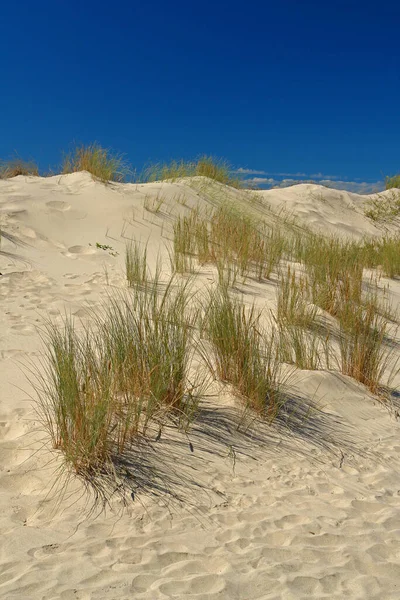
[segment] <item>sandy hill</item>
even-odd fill
[[[280,421],[270,426],[258,419],[247,429],[237,429],[236,401],[225,386],[206,401],[206,410],[188,433],[167,432],[157,443],[138,455],[138,481],[132,482],[132,501],[124,510],[117,496],[106,510],[93,509],[93,499],[77,478],[66,482],[57,470],[62,462],[62,454],[50,452],[48,440],[34,409],[26,364],[40,366],[43,354],[39,331],[45,317],[62,323],[60,315],[68,313],[79,323],[99,308],[110,290],[126,289],[124,262],[126,244],[133,239],[148,247],[149,268],[154,270],[159,254],[164,275],[171,271],[170,255],[173,244],[173,225],[179,215],[188,215],[195,207],[206,214],[225,200],[271,222],[289,218],[323,233],[359,239],[383,234],[381,229],[363,213],[370,197],[304,184],[282,189],[245,193],[200,178],[172,183],[102,185],[85,172],[46,178],[20,176],[0,182],[0,227],[3,233],[0,250],[0,536],[0,598],[86,600],[124,599],[271,600],[313,598],[400,599],[400,426],[392,409],[375,398],[364,385],[334,370],[295,370],[291,385],[294,396],[304,399],[306,409],[293,428]],[[246,303],[274,310],[278,278],[275,272],[267,282],[250,281],[239,288]],[[197,276],[199,289],[217,284],[216,267],[204,265]],[[395,280],[381,280],[388,287],[392,303],[399,304],[400,284]]]

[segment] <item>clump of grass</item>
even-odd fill
[[[379,267],[384,275],[390,278],[394,278],[400,276],[400,235],[398,234],[392,236],[386,235],[381,238],[372,240],[365,241],[364,245],[365,251],[365,260],[368,266],[375,268]]]
[[[95,142],[89,145],[76,146],[71,152],[64,157],[62,168],[64,174],[83,171],[87,171],[95,178],[105,183],[112,182],[118,182],[122,183],[126,181],[130,171],[129,167],[121,155],[116,154]]]
[[[285,245],[283,237],[278,229],[269,229],[263,223],[259,224],[255,218],[243,211],[224,203],[214,213],[211,220],[210,241],[211,254],[215,262],[221,255],[225,260],[237,263],[242,277],[253,275],[260,280],[269,278],[273,269],[277,267],[284,251]]]
[[[173,290],[172,279],[167,285],[163,293],[159,295],[159,287],[155,281],[141,291],[136,290],[133,296],[127,295],[112,301],[107,311],[106,325],[102,332],[115,376],[118,388],[139,408],[142,417],[142,406],[146,406],[146,417],[143,423],[144,427],[155,411],[176,409],[183,414],[185,405],[189,403],[187,378],[192,354],[191,345],[196,314],[188,309],[187,285],[182,284]]]
[[[270,279],[272,272],[278,269],[279,264],[286,250],[287,245],[284,237],[279,227],[274,227],[267,230],[266,239],[266,246],[264,255],[261,259],[258,264],[263,266],[258,272],[259,274],[259,279],[263,278]]]
[[[210,224],[208,220],[204,218],[199,218],[198,212],[194,221],[193,235],[195,246],[196,255],[199,262],[202,265],[212,261],[212,255],[210,245]]]
[[[382,376],[388,363],[389,353],[385,346],[385,339],[387,331],[387,321],[381,316],[376,294],[370,296],[364,304],[357,304],[351,303],[343,304],[339,315],[340,333],[339,345],[341,361],[340,365],[342,373],[350,376],[366,385],[374,395],[378,392]]]
[[[252,276],[260,280],[269,278],[273,270],[277,267],[286,247],[286,243],[279,228],[267,228],[264,223],[259,224],[253,216],[235,206],[231,206],[224,202],[212,214],[205,217],[200,215],[198,210],[193,210],[189,216],[179,218],[174,227],[174,246],[176,258],[180,265],[178,271],[182,273],[186,269],[185,255],[196,256],[201,265],[209,262],[217,266],[219,278],[226,280],[226,275],[233,276],[234,282],[239,272],[243,279]]]
[[[195,175],[209,178],[221,183],[232,187],[239,188],[242,186],[240,179],[233,177],[231,173],[231,167],[227,161],[223,159],[217,159],[211,156],[203,155],[195,163]]]
[[[196,211],[192,211],[189,216],[179,216],[173,226],[173,268],[175,272],[184,273],[192,270],[192,258],[196,251],[196,239],[193,233],[197,227],[197,215]]]
[[[309,282],[305,276],[296,277],[295,271],[288,265],[287,268],[280,273],[279,284],[277,291],[277,319],[278,323],[308,328],[314,324],[317,312],[317,307],[311,303],[311,291]]]
[[[151,165],[145,169],[144,176],[144,181],[161,181],[165,180],[176,181],[188,177],[203,176],[223,184],[238,188],[241,187],[241,181],[237,178],[232,176],[232,171],[228,162],[223,159],[216,158],[211,156],[204,155],[193,161],[178,160],[174,160],[169,163]]]
[[[305,239],[301,254],[302,261],[305,265],[306,271],[309,278],[312,299],[313,303],[335,316],[340,309],[340,305],[344,302],[361,302],[363,266],[363,255],[362,246],[354,242],[344,241],[334,237],[327,239],[319,235],[314,235]]]
[[[400,193],[397,189],[391,189],[399,186],[397,185],[387,187],[389,191],[384,194],[377,194],[365,205],[364,214],[369,218],[375,222],[385,224],[395,221],[400,215]],[[400,181],[398,183],[400,186]]]
[[[310,285],[305,275],[298,277],[291,267],[287,266],[286,270],[281,272],[277,294],[277,307],[276,320],[279,332],[279,340],[281,359],[284,362],[295,364],[298,368],[314,370],[322,366],[322,355],[324,354],[328,364],[328,346],[327,339],[323,340],[320,338],[316,324],[317,307],[311,303],[312,295]]]
[[[254,410],[260,414],[272,419],[276,416],[282,405],[284,396],[280,376],[279,350],[274,334],[268,335],[262,329],[260,321],[260,313],[256,313],[254,306],[248,310],[240,300],[230,297],[226,289],[219,289],[210,295],[203,322],[204,334],[211,347],[211,356],[206,348],[204,354],[211,371],[221,380],[232,384],[237,393],[243,399],[246,408]]]
[[[0,161],[0,179],[7,179],[15,177],[20,175],[29,176],[39,176],[39,170],[37,164],[33,161],[25,161],[17,157],[7,161]]]
[[[78,336],[71,319],[65,319],[61,328],[47,321],[44,336],[47,354],[43,375],[39,377],[39,385],[35,386],[38,394],[37,407],[38,415],[50,437],[54,448],[63,452],[65,461],[77,474],[89,479],[107,469],[112,457],[114,444],[121,430],[121,424],[113,431],[117,412],[112,373],[104,356],[95,351],[93,340],[90,336]]]
[[[396,175],[391,177],[386,177],[385,182],[385,188],[388,189],[395,188],[400,189],[400,173]]]
[[[322,340],[315,329],[308,331],[297,325],[292,325],[284,322],[279,324],[279,341],[280,359],[284,362],[291,364],[295,364],[299,369],[316,370],[329,364],[329,356],[328,339]],[[323,356],[325,356],[325,365],[322,360]]]
[[[147,282],[148,278],[147,255],[147,243],[144,247],[136,241],[133,241],[126,245],[125,252],[125,261],[126,275],[129,287],[142,286]]]
[[[99,479],[120,477],[119,466],[124,464],[124,456],[141,434],[145,435],[151,421],[161,428],[166,418],[170,418],[186,429],[194,418],[204,380],[192,381],[191,364],[194,348],[193,339],[194,323],[198,315],[188,308],[188,286],[173,286],[172,279],[160,294],[159,281],[130,293],[112,298],[101,315],[94,315],[93,323],[81,332],[76,331],[71,318],[66,318],[62,327],[48,321],[44,337],[47,355],[43,365],[44,371],[38,373],[36,385],[38,414],[51,439],[53,447],[63,452],[66,465],[87,481],[99,486]]]

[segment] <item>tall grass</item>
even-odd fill
[[[176,408],[183,412],[187,399],[187,377],[190,364],[191,350],[196,313],[188,308],[188,294],[186,285],[180,284],[175,290],[171,280],[160,295],[158,286],[149,286],[141,292],[136,290],[134,295],[128,295],[111,301],[110,306],[107,310],[106,326],[101,330],[116,379],[116,383],[121,391],[128,393],[128,397],[138,399],[140,407],[144,400],[151,416],[155,410]]]
[[[307,328],[311,327],[315,321],[317,311],[317,307],[311,303],[312,299],[311,294],[310,284],[305,276],[296,276],[296,273],[290,265],[286,269],[281,271],[279,278],[279,284],[277,290],[277,322]]]
[[[125,252],[125,265],[127,281],[130,287],[143,286],[147,281],[149,276],[147,262],[147,244],[143,247],[138,241],[132,241],[126,245]]]
[[[207,262],[215,264],[218,270],[219,276],[228,270],[233,274],[241,273],[242,278],[254,277],[260,280],[269,278],[273,270],[277,268],[285,250],[286,244],[279,228],[268,228],[265,224],[257,222],[255,218],[244,210],[224,202],[214,210],[210,216],[202,217],[197,210],[193,211],[189,217],[179,217],[174,228],[174,247],[183,270],[185,266],[182,256],[186,255],[196,255],[201,265]]]
[[[379,307],[376,295],[372,295],[362,304],[351,303],[342,305],[339,317],[340,331],[339,345],[340,349],[340,365],[342,373],[350,376],[367,386],[374,395],[378,392],[381,379],[389,360],[390,351],[385,345],[385,339],[387,331],[387,321],[380,314]]]
[[[53,447],[63,452],[66,464],[78,474],[89,479],[94,475],[102,473],[110,463],[121,425],[115,431],[116,400],[111,369],[101,352],[102,345],[96,353],[94,341],[89,335],[78,336],[71,319],[65,319],[61,328],[50,322],[46,323],[44,337],[46,348],[46,357],[43,375],[39,375],[36,387],[38,397],[36,406],[40,418],[51,439]]]
[[[302,327],[298,325],[291,325],[284,322],[279,324],[279,345],[280,359],[284,362],[296,365],[298,369],[315,370],[329,366],[329,353],[328,338],[321,339],[316,329],[306,330]]]
[[[328,348],[327,339],[321,340],[316,323],[317,307],[311,303],[312,297],[310,285],[305,275],[297,276],[295,271],[288,265],[280,274],[279,283],[277,290],[277,302],[276,321],[278,326],[280,351],[282,361],[295,364],[298,368],[314,370],[324,365],[322,358],[325,354],[325,366],[328,361]]]
[[[364,242],[365,258],[366,265],[372,268],[379,268],[386,277],[393,278],[400,276],[400,237],[399,233],[394,235],[388,235],[372,240],[367,240]]]
[[[204,354],[206,360],[212,372],[220,379],[231,384],[243,400],[246,407],[272,419],[276,416],[283,403],[283,396],[279,356],[279,349],[274,333],[268,334],[263,330],[260,320],[261,315],[253,308],[247,309],[242,302],[235,298],[231,298],[226,289],[219,289],[210,295],[203,322],[203,332],[210,345],[211,355],[206,347]]]
[[[343,373],[356,379],[367,386],[373,393],[377,393],[383,373],[386,367],[390,354],[386,347],[387,320],[384,315],[385,311],[378,299],[378,286],[372,282],[367,295],[363,294],[363,266],[376,266],[378,262],[386,263],[384,269],[390,271],[390,263],[393,263],[393,272],[397,263],[395,256],[397,245],[391,240],[387,239],[359,242],[344,241],[337,238],[326,239],[320,236],[306,237],[301,252],[301,259],[305,266],[313,302],[338,319],[339,333],[340,368]]]
[[[176,181],[188,177],[203,176],[223,184],[238,188],[241,187],[241,180],[233,176],[231,168],[228,162],[223,159],[217,158],[210,156],[204,155],[193,161],[174,160],[169,163],[151,165],[145,169],[143,179],[146,181],[160,181],[165,180]]]
[[[317,305],[334,316],[339,312],[342,302],[361,302],[363,268],[363,255],[362,248],[359,244],[349,241],[343,241],[338,238],[333,237],[326,239],[319,235],[306,238],[301,253],[301,259],[305,266],[309,280],[313,304]]]
[[[143,289],[135,288],[134,293],[127,293],[111,298],[101,314],[94,314],[92,324],[77,332],[71,318],[65,318],[62,327],[49,321],[43,335],[46,351],[43,372],[37,373],[36,389],[38,414],[52,441],[53,447],[63,452],[66,465],[86,480],[93,481],[104,475],[115,473],[125,453],[140,435],[145,435],[150,423],[157,423],[157,428],[163,426],[165,419],[171,417],[180,427],[187,428],[193,420],[205,381],[192,368],[194,324],[197,317],[196,311],[188,306],[189,294],[187,285],[174,286],[171,279],[160,294],[161,285],[146,285]]]
[[[90,173],[94,177],[105,183],[112,182],[125,182],[130,172],[131,171],[121,155],[116,154],[95,142],[86,146],[85,145],[77,146],[68,154],[64,158],[62,166],[62,172],[66,174],[75,172],[86,171]]]
[[[198,217],[196,211],[192,211],[189,216],[179,216],[174,223],[173,228],[173,267],[175,272],[184,273],[192,270],[192,257],[196,251],[196,240],[193,231],[196,230],[197,222]]]

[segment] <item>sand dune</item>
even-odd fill
[[[200,178],[190,182],[104,185],[94,181],[87,172],[46,178],[20,176],[0,182],[0,227],[8,235],[2,239],[0,259],[0,536],[0,598],[62,600],[144,599],[298,600],[305,598],[400,599],[400,426],[393,413],[375,399],[364,386],[334,371],[296,371],[292,381],[293,398],[315,408],[289,430],[283,419],[270,426],[255,420],[246,431],[237,429],[238,412],[227,388],[216,387],[218,394],[205,401],[201,420],[195,423],[188,437],[169,429],[157,443],[157,451],[142,449],[137,453],[138,481],[132,484],[133,500],[124,510],[117,497],[105,511],[90,511],[94,504],[78,480],[64,481],[57,472],[63,458],[50,451],[29,396],[34,393],[25,375],[27,361],[39,363],[41,355],[40,325],[46,315],[58,320],[64,312],[85,319],[101,305],[107,290],[125,288],[124,247],[131,238],[147,244],[152,269],[160,251],[166,274],[170,268],[168,254],[174,217],[196,206],[213,207],[224,194],[233,202],[246,202],[241,192],[216,184],[204,186]],[[383,233],[362,211],[368,197],[307,184],[289,188],[252,193],[262,207],[285,211],[316,230],[359,238]],[[248,287],[248,301],[271,307],[275,305],[276,279],[264,284],[256,283]],[[213,268],[203,267],[198,286],[217,280]],[[399,281],[388,281],[394,303],[400,300]]]

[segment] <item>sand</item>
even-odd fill
[[[186,436],[167,431],[159,441],[136,457],[142,467],[140,479],[132,484],[133,497],[124,510],[118,497],[105,509],[96,508],[80,482],[72,479],[66,486],[58,471],[63,457],[50,451],[48,440],[34,412],[33,389],[25,375],[27,360],[39,365],[41,354],[40,327],[46,315],[58,320],[61,311],[85,320],[102,302],[108,289],[124,288],[124,246],[131,237],[148,244],[150,264],[154,265],[158,251],[162,252],[164,270],[169,271],[168,248],[174,215],[198,204],[212,206],[223,193],[237,199],[240,193],[214,184],[206,193],[199,182],[106,186],[93,180],[87,172],[46,178],[20,177],[0,182],[0,224],[10,239],[2,239],[0,262],[0,598],[62,600],[144,599],[299,600],[305,598],[400,599],[400,424],[394,412],[378,402],[362,385],[334,371],[297,371],[291,389],[315,410],[289,430],[282,421],[271,427],[255,421],[247,430],[237,431],[238,410],[227,389],[205,401],[202,418]],[[309,225],[326,232],[360,237],[382,233],[362,212],[367,197],[308,184],[253,194],[260,202],[284,209]],[[248,300],[274,307],[277,278],[247,287]],[[200,285],[216,280],[214,270],[204,267]],[[389,281],[393,302],[399,303],[400,282]]]

